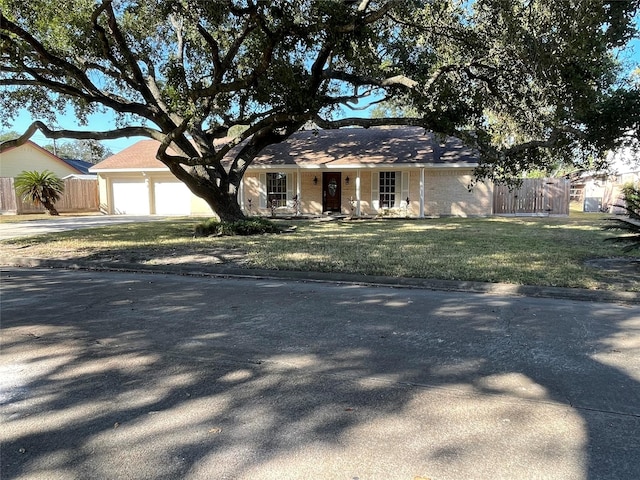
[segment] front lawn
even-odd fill
[[[123,225],[70,232],[5,242],[4,253],[35,257],[82,259],[99,262],[156,264],[185,263],[209,264],[232,263],[247,268],[354,273],[398,277],[413,277],[588,288],[606,288],[640,291],[640,281],[637,269],[624,272],[586,265],[587,260],[622,256],[627,264],[640,260],[640,253],[623,255],[621,246],[602,241],[617,234],[601,229],[609,215],[572,213],[571,217],[539,218],[454,218],[411,220],[394,219],[355,221],[292,221],[298,227],[294,233],[245,237],[221,237],[193,238],[193,230],[199,219],[176,219],[171,221]]]

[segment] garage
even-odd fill
[[[189,215],[191,212],[191,201],[192,195],[189,189],[184,183],[176,181],[154,181],[155,213],[159,215]]]
[[[112,181],[113,209],[113,214],[150,215],[150,208],[149,195],[147,183],[143,180],[135,179],[120,179]]]

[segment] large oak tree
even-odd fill
[[[561,157],[574,161],[619,145],[628,135],[637,137],[639,128],[638,87],[623,81],[615,55],[635,33],[633,22],[640,0],[361,0],[357,1],[303,0],[58,0],[0,0],[0,106],[7,126],[13,114],[26,107],[36,121],[19,139],[0,145],[0,150],[24,141],[38,129],[50,138],[111,139],[126,136],[145,136],[162,142],[156,155],[175,176],[206,201],[223,220],[243,217],[237,199],[238,186],[248,166],[266,145],[281,141],[310,121],[323,128],[393,124],[419,125],[442,134],[456,135],[478,148],[483,158],[477,174],[498,179],[510,177],[525,169],[540,167]],[[80,120],[95,112],[112,111],[118,115],[118,127],[108,131],[73,131],[52,129],[57,115],[71,104]],[[381,101],[391,101],[413,115],[396,118],[354,118],[348,111]],[[244,132],[231,141],[219,142],[234,128]]]

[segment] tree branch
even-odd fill
[[[557,145],[558,141],[568,136],[572,136],[578,138],[586,138],[586,134],[580,130],[575,128],[566,126],[567,127],[557,128],[552,131],[546,139],[542,140],[533,140],[514,145],[502,151],[505,156],[514,155],[530,150],[545,148],[552,148]]]
[[[370,3],[370,0],[362,0],[359,6],[358,7],[358,12],[365,12],[367,9]]]
[[[126,73],[126,68],[118,60],[112,52],[108,36],[104,28],[99,24],[98,19],[106,8],[107,4],[104,2],[96,8],[91,17],[93,28],[97,33],[98,38],[102,47],[103,54],[108,61],[117,68],[118,72],[117,78],[124,80],[129,86],[135,89],[136,87],[135,83]]]
[[[139,66],[135,57],[129,47],[124,36],[120,30],[112,4],[112,0],[104,0],[100,8],[106,15],[109,28],[121,53],[125,59],[128,67],[131,71],[135,80],[134,84],[136,89],[140,92],[146,101],[153,104],[157,99],[148,89],[144,76]]]
[[[336,129],[356,126],[366,128],[381,126],[397,125],[416,126],[423,127],[428,129],[432,127],[432,122],[424,118],[408,117],[380,118],[362,118],[354,117],[335,120],[327,120],[317,115],[312,119],[319,127],[327,129]]]
[[[300,116],[287,115],[286,120],[275,120],[282,115],[276,115],[274,118],[274,124],[266,126],[252,135],[250,141],[246,143],[235,157],[229,169],[229,179],[231,183],[237,186],[253,160],[266,146],[284,141],[302,126],[308,119],[308,115]],[[282,133],[275,131],[278,129],[283,129]]]
[[[258,25],[247,23],[243,31],[233,42],[220,64],[220,70],[214,78],[214,84],[193,94],[198,97],[214,97],[217,93],[231,92],[248,88],[268,69],[276,43],[276,40],[269,35],[270,40],[267,46],[264,48],[260,62],[251,73],[244,77],[234,81],[226,83],[222,83],[222,79],[225,73],[232,64],[234,59],[243,43],[249,34],[257,28]]]
[[[379,8],[378,10],[374,11],[363,17],[359,18],[354,22],[336,28],[338,33],[350,33],[356,31],[362,25],[374,23],[384,17],[392,8],[393,4],[398,3],[398,0],[390,0]],[[358,13],[360,14],[364,13],[370,2],[369,0],[363,0],[358,9]]]
[[[99,103],[118,111],[133,113],[149,119],[155,119],[151,108],[147,105],[127,101],[114,95],[104,93],[94,84],[82,70],[75,65],[51,53],[35,38],[16,24],[8,20],[0,10],[0,22],[4,30],[12,33],[31,47],[39,60],[43,63],[44,67],[36,69],[26,65],[23,59],[18,60],[23,71],[17,73],[28,73],[33,79],[32,83],[26,78],[8,78],[2,79],[2,84],[7,86],[16,85],[22,85],[45,86],[55,92],[83,100],[89,103]],[[66,78],[66,81],[56,81],[42,75],[40,72],[51,73],[57,76]],[[12,42],[16,41],[3,34],[3,39]],[[70,80],[74,80],[74,86]]]
[[[218,81],[222,80],[223,74],[223,69],[222,62],[220,58],[220,51],[218,42],[215,39],[204,27],[199,21],[196,28],[205,41],[208,46],[211,53],[212,60],[213,66],[214,78]]]
[[[0,23],[3,29],[12,33],[31,46],[36,54],[46,63],[60,68],[68,75],[76,80],[89,92],[99,97],[103,94],[78,67],[63,59],[50,53],[45,47],[30,34],[16,24],[7,19],[0,9]],[[2,37],[8,39],[7,35]]]
[[[52,130],[47,127],[43,122],[37,121],[32,123],[22,135],[16,139],[9,140],[0,144],[0,153],[9,149],[20,146],[27,142],[38,130],[46,137],[51,139],[70,138],[82,140],[86,140],[90,139],[97,140],[110,140],[129,137],[140,136],[162,141],[164,137],[162,132],[145,127],[129,127],[102,132],[92,131]]]
[[[356,86],[361,86],[370,85],[380,87],[387,87],[402,86],[413,90],[419,83],[403,75],[398,75],[383,79],[379,79],[374,77],[359,75],[341,71],[336,71],[332,69],[326,69],[323,73],[323,78],[331,80],[341,80]]]

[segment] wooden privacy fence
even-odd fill
[[[524,179],[522,185],[518,188],[511,189],[507,186],[499,185],[494,185],[493,211],[495,215],[569,215],[570,183],[568,179],[547,178],[545,179]]]
[[[64,180],[65,187],[63,195],[55,204],[57,210],[62,213],[83,212],[88,212],[99,211],[99,199],[98,184],[97,180],[90,180],[69,178]],[[9,214],[41,213],[46,211],[44,208],[36,206],[29,202],[25,202],[16,194],[14,184],[14,178],[0,178],[0,213]]]

